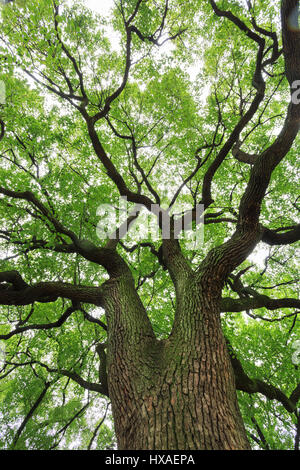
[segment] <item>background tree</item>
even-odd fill
[[[6,5],[2,10],[0,41],[1,78],[6,88],[6,101],[1,106],[0,238],[1,242],[0,301],[2,364],[0,388],[1,417],[0,440],[2,448],[52,449],[57,448],[111,448],[118,444],[119,449],[299,449],[300,434],[298,353],[300,302],[297,298],[298,269],[295,248],[299,238],[297,180],[298,134],[300,114],[296,81],[300,79],[300,50],[297,0],[281,0],[281,11],[276,1],[229,1],[117,0],[109,20],[94,14],[80,2],[30,0]],[[131,206],[142,204],[139,219],[155,204],[160,204],[171,227],[171,237],[154,240],[146,233],[128,232],[126,238],[99,240],[96,229],[105,223],[97,211],[100,204],[118,205],[120,196],[126,197]],[[176,240],[176,223],[184,214],[175,214],[177,202],[193,208],[194,230],[202,230],[196,215],[197,203],[204,206],[205,241],[193,251],[185,235]],[[162,229],[162,216],[154,221]],[[110,403],[115,434],[110,423]]]

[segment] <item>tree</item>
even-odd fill
[[[117,0],[109,19],[95,14],[79,2],[28,0],[3,6],[1,25],[1,79],[6,89],[6,99],[1,105],[1,216],[0,331],[2,362],[0,393],[2,425],[0,434],[1,448],[106,448],[114,445],[114,435],[107,419],[110,402],[118,448],[127,449],[299,449],[300,431],[298,353],[300,299],[295,296],[298,279],[296,251],[300,228],[296,221],[299,207],[295,193],[300,111],[298,95],[300,72],[300,38],[297,0],[267,1],[229,1]],[[160,231],[156,239],[141,223],[149,213]],[[189,235],[200,235],[204,223],[204,243],[193,246]],[[130,211],[123,213],[120,197],[126,198]],[[190,216],[189,232],[179,229]],[[204,207],[204,216],[199,218],[197,208]],[[122,225],[113,224],[116,212]],[[160,207],[155,217],[152,207]]]

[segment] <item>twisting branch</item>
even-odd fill
[[[271,298],[265,295],[258,294],[254,297],[246,297],[241,299],[223,298],[221,302],[221,312],[238,312],[265,307],[270,310],[274,310],[282,308],[300,308],[300,300],[295,298],[285,298],[277,299]],[[293,316],[296,314],[291,314],[288,316]]]
[[[82,105],[85,106],[88,104],[88,99],[85,90],[83,80],[83,75],[76,60],[72,55],[62,40],[59,32],[58,25],[59,7],[55,0],[53,0],[54,14],[54,23],[57,40],[66,56],[69,59],[73,66],[75,72],[79,80],[79,82],[81,94],[80,100],[82,100]],[[70,88],[70,81],[66,80],[69,86]]]
[[[182,29],[180,30],[176,33],[165,39],[161,42],[159,42],[160,36],[161,38],[161,32],[158,37],[159,38],[155,38],[154,35],[146,36],[142,34],[140,30],[136,27],[132,25],[131,30],[143,41],[148,41],[153,44],[157,46],[161,46],[167,42],[168,41],[176,39],[186,31],[187,31],[187,28]]]
[[[47,368],[48,371],[53,373],[57,373],[63,376],[67,377],[71,379],[85,389],[91,391],[97,392],[103,395],[109,396],[108,395],[107,388],[102,386],[102,384],[95,383],[87,381],[77,374],[77,373],[63,369],[57,369]]]
[[[31,363],[32,365],[36,364],[46,369],[49,373],[53,374],[57,374],[61,376],[67,377],[75,382],[85,389],[91,391],[97,392],[108,397],[108,393],[106,385],[102,386],[102,384],[90,382],[84,379],[78,374],[75,372],[64,369],[50,367],[47,365],[38,361],[33,360]]]
[[[253,31],[244,23],[236,16],[230,11],[221,10],[217,5],[215,1],[213,0],[209,0],[212,7],[216,15],[220,17],[224,17],[228,19],[234,24],[242,31],[251,39],[260,44],[262,43],[262,38],[257,33]]]
[[[166,38],[161,42],[159,42],[164,32],[165,24],[169,9],[169,0],[166,0],[165,5],[164,11],[162,15],[161,23],[153,34],[145,36],[135,25],[131,26],[131,30],[138,36],[140,40],[144,42],[147,41],[155,45],[160,47],[168,41],[173,40],[182,35],[187,29],[180,29],[177,33],[173,34]],[[139,7],[143,0],[138,0],[135,9],[133,13],[127,22],[125,22],[127,28],[131,23],[138,12]]]
[[[103,287],[83,286],[70,284],[59,282],[42,282],[31,286],[23,281],[20,275],[17,271],[0,272],[0,304],[5,305],[28,305],[34,302],[41,302],[45,303],[49,302],[53,302],[60,297],[70,299],[75,303],[82,302],[90,303],[96,305],[101,306],[103,302]]]
[[[20,326],[18,327],[14,330],[7,334],[1,335],[0,334],[0,339],[6,340],[15,335],[23,333],[26,331],[39,330],[48,330],[54,328],[58,328],[70,317],[72,313],[79,309],[78,305],[77,307],[69,307],[59,319],[55,322],[50,323],[46,324],[32,324],[24,326]],[[1,298],[1,293],[0,296]]]
[[[300,412],[298,409],[295,413],[297,421],[296,426],[296,433],[294,446],[294,450],[300,450]]]
[[[251,418],[252,423],[253,423],[259,437],[259,442],[261,446],[262,447],[266,450],[270,450],[269,444],[268,443],[263,432],[256,419],[253,415]]]
[[[105,350],[107,348],[107,344],[103,343],[98,343],[96,347],[96,351],[99,357],[100,364],[99,367],[99,379],[103,389],[105,391],[105,395],[109,396],[108,388],[107,371],[107,360]]]
[[[203,180],[202,195],[201,203],[204,204],[205,209],[214,202],[211,193],[211,185],[215,174],[234,145],[238,140],[241,132],[251,120],[257,111],[264,97],[265,91],[265,83],[262,74],[262,63],[265,46],[265,40],[256,33],[251,30],[237,17],[229,11],[224,11],[219,9],[215,1],[210,0],[211,5],[216,15],[220,17],[225,17],[235,24],[235,25],[251,39],[255,41],[258,45],[255,70],[253,75],[252,84],[256,88],[257,92],[249,108],[236,125],[229,137],[207,170]]]
[[[276,400],[281,403],[284,407],[289,413],[293,413],[297,409],[297,404],[300,398],[300,383],[291,394],[288,398],[281,390],[274,386],[258,379],[251,378],[246,374],[240,361],[237,357],[228,339],[226,338],[227,345],[233,369],[235,375],[236,385],[236,389],[250,394],[260,393],[270,400]]]
[[[262,241],[272,246],[275,245],[285,245],[294,243],[300,240],[300,224],[297,225],[297,226],[290,230],[286,231],[283,233],[279,233],[278,231],[265,228],[263,230]]]
[[[5,124],[3,120],[1,118],[0,121],[0,141],[2,140],[5,134]]]
[[[249,164],[254,164],[258,156],[257,154],[249,154],[241,150],[240,147],[242,143],[239,139],[232,149],[232,154],[238,161]]]
[[[138,0],[134,10],[130,17],[126,20],[124,11],[121,4],[121,8],[126,35],[125,58],[125,66],[121,83],[115,91],[106,98],[103,108],[91,118],[93,125],[99,120],[107,116],[112,102],[120,96],[128,81],[130,69],[132,64],[131,58],[132,54],[131,47],[132,49],[132,34],[135,33],[141,41],[147,41],[161,47],[166,41],[173,40],[180,36],[185,30],[181,30],[167,38],[160,43],[159,40],[162,36],[168,11],[168,0],[166,0],[165,8],[161,23],[158,29],[151,35],[146,36],[134,25],[131,24],[137,15],[142,2],[142,0]]]
[[[263,234],[263,230],[259,223],[262,200],[265,196],[273,172],[290,150],[299,131],[300,106],[292,101],[292,94],[284,124],[281,131],[275,141],[263,152],[258,156],[251,170],[249,181],[240,203],[239,210],[239,217],[236,231],[231,238],[222,245],[211,250],[199,268],[199,279],[207,283],[209,267],[217,264],[218,268],[210,270],[214,272],[218,269],[219,278],[222,283],[235,268],[244,261],[261,239]],[[292,89],[293,80],[300,77],[300,35],[299,28],[289,29],[289,16],[294,8],[298,8],[298,0],[283,0],[281,17],[282,23],[286,75]],[[211,183],[213,175],[225,157],[223,148],[209,169],[204,178],[203,189],[203,199],[206,204],[211,203]],[[263,43],[257,40],[259,47],[255,76],[261,79],[261,86],[258,90],[255,100],[261,101],[265,87],[262,75],[261,65],[262,61]],[[231,18],[229,15],[217,12],[217,14]],[[235,141],[239,138],[237,134]],[[233,143],[228,146],[232,148]],[[211,2],[216,7],[215,2]]]
[[[106,331],[107,331],[107,325],[105,323],[98,319],[94,317],[87,312],[81,307],[80,310],[83,314],[85,319],[92,323],[98,324],[100,326]]]
[[[76,235],[70,230],[63,226],[45,205],[30,191],[14,191],[0,186],[0,194],[16,199],[24,200],[28,202],[34,206],[40,213],[42,215],[52,223],[54,227],[58,232],[63,234],[69,237],[73,242],[77,241]]]
[[[0,194],[17,199],[25,200],[34,206],[44,218],[52,224],[57,232],[67,236],[72,240],[73,244],[66,244],[58,245],[54,251],[63,252],[76,252],[88,260],[95,263],[103,266],[108,272],[112,276],[116,277],[125,272],[130,275],[129,269],[125,261],[118,255],[116,251],[108,248],[99,248],[92,242],[88,240],[80,240],[75,233],[64,226],[40,200],[30,191],[20,192],[0,187]],[[120,176],[114,166],[110,162],[106,154],[105,157],[109,163],[109,168],[112,165],[112,170],[117,179],[120,177],[127,189],[124,181]],[[95,133],[96,138],[101,148],[102,148],[96,132]],[[148,202],[151,206],[151,201],[146,197],[145,197]],[[145,202],[143,197],[141,203]],[[128,190],[130,194],[133,194]]]

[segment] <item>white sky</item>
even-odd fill
[[[86,3],[88,7],[97,12],[103,14],[107,14],[110,8],[113,6],[114,2],[113,0],[85,0]]]

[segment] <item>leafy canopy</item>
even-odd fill
[[[190,207],[200,200],[202,184],[208,167],[251,104],[255,94],[252,78],[256,65],[257,44],[225,18],[216,16],[210,2],[170,0],[167,4],[160,0],[117,2],[108,17],[99,16],[80,1],[55,3],[45,0],[14,1],[2,8],[0,43],[0,78],[6,87],[6,101],[1,105],[1,120],[5,125],[5,133],[0,143],[1,155],[0,186],[18,192],[31,191],[53,215],[80,238],[102,246],[95,229],[100,220],[96,210],[102,204],[118,205],[120,191],[108,170],[95,153],[83,115],[97,116],[96,129],[106,153],[128,188],[137,193],[141,192],[167,208],[176,194],[176,202]],[[49,303],[37,302],[28,305],[1,306],[0,334],[4,337],[16,328],[32,327],[1,342],[6,361],[0,374],[0,447],[24,449],[77,448],[108,448],[116,446],[106,396],[83,386],[78,377],[90,383],[99,382],[99,356],[95,346],[106,341],[105,317],[102,308],[85,303],[56,328],[32,329],[33,325],[54,324],[70,306],[70,300],[59,298]],[[67,235],[59,231],[51,219],[31,202],[2,195],[0,207],[1,272],[17,270],[29,285],[46,281],[98,286],[107,279],[107,271],[67,248]],[[299,380],[299,368],[292,360],[294,342],[300,335],[297,306],[272,310],[265,307],[222,312],[222,323],[225,334],[248,375],[274,385],[289,396]],[[174,316],[175,300],[174,287],[158,256],[161,240],[151,240],[146,233],[141,241],[132,229],[117,249],[130,266],[140,295],[157,336],[164,339],[169,334]],[[242,290],[245,286],[259,294],[279,299],[296,297],[299,268],[294,245],[269,246],[261,242],[255,251],[234,273],[224,287],[223,297],[237,299],[255,296]],[[193,252],[182,242],[182,250],[195,268],[208,252],[228,239],[234,233],[240,200],[249,179],[251,165],[240,160],[232,149],[214,176],[212,184],[213,202],[207,212],[203,246]],[[239,135],[245,153],[255,155],[266,149],[277,135],[282,125],[289,100],[288,84],[284,74],[283,54],[279,54],[276,60],[265,67],[266,92],[257,111]],[[246,426],[255,447],[277,449],[292,449],[299,434],[299,412],[289,413],[280,402],[268,399],[262,394],[249,395],[239,391],[239,401]],[[271,230],[295,228],[299,211],[295,194],[300,146],[297,140],[288,155],[275,170],[262,206],[260,223]],[[222,0],[222,10],[229,10],[250,28],[252,14],[261,28],[277,33],[281,49],[279,2],[257,0],[251,10],[244,8],[248,1]],[[129,38],[123,21],[130,18],[136,29]],[[271,35],[265,37],[270,50],[273,44]]]

